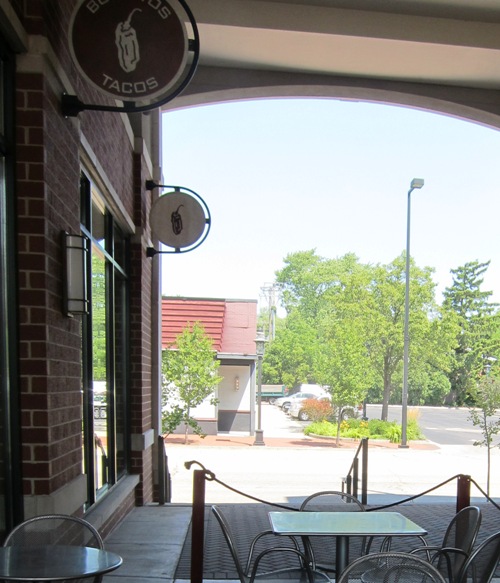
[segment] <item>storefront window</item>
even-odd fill
[[[19,428],[16,421],[18,417],[16,354],[17,344],[15,316],[17,312],[14,259],[15,255],[15,209],[13,185],[13,135],[14,131],[13,124],[14,65],[13,56],[7,50],[0,37],[0,479],[0,538],[22,517],[22,500],[19,464]]]
[[[83,431],[85,473],[89,479],[88,506],[100,498],[127,470],[128,386],[128,281],[126,268],[127,242],[106,206],[102,197],[93,187],[87,176],[82,176],[82,231],[90,238],[92,251],[90,262],[90,298],[91,312],[85,319],[83,330],[83,372],[82,381],[84,394]]]

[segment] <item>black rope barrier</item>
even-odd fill
[[[412,501],[422,496],[426,495],[435,490],[458,478],[459,478],[460,474],[454,476],[439,484],[427,490],[420,493],[392,503],[376,507],[371,508],[367,508],[366,511],[374,511],[392,507],[401,504]]]
[[[499,511],[500,509],[500,505],[499,505],[491,498],[488,495],[473,479],[471,479],[471,483],[473,483],[480,492],[484,495],[488,502],[495,506]]]
[[[205,480],[215,482],[227,489],[241,496],[266,505],[293,511],[299,511],[299,508],[274,502],[269,501],[252,495],[233,487],[217,478],[215,473],[205,468],[200,462],[194,460],[184,463],[185,467],[189,470],[193,464],[199,465],[202,469],[205,475]],[[419,493],[385,505],[367,508],[366,511],[375,511],[393,507],[412,501],[426,495],[438,489],[451,482],[460,478],[461,474],[457,474],[433,487]],[[492,504],[500,511],[500,505],[490,498],[482,488],[471,478],[470,482],[475,485],[488,502]]]
[[[200,462],[193,460],[194,461],[185,462],[185,467],[189,470],[193,464],[197,464],[201,467],[205,474],[205,479],[208,481],[213,481],[217,483],[227,489],[242,496],[263,504],[288,510],[299,511],[299,508],[296,508],[289,506],[264,500],[254,496],[241,491],[233,487],[218,479],[215,474],[211,471],[206,469]]]

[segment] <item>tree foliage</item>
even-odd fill
[[[497,414],[497,410],[500,409],[500,380],[492,376],[486,375],[482,377],[474,391],[474,395],[475,407],[469,409],[469,418],[472,422],[474,426],[480,427],[482,434],[482,439],[475,442],[474,445],[487,447],[487,493],[489,497],[490,485],[491,463],[491,448],[498,444],[494,444],[494,437],[500,433],[500,420]]]
[[[202,435],[202,431],[197,421],[191,416],[192,410],[210,397],[209,403],[213,405],[217,403],[215,392],[217,386],[223,378],[216,374],[220,364],[216,359],[216,355],[212,346],[212,339],[206,335],[203,326],[197,321],[192,326],[188,326],[177,337],[174,345],[163,352],[162,363],[162,430],[164,434],[169,434],[183,423],[185,430],[185,443],[187,443],[188,432],[190,427],[196,434]]]
[[[286,318],[285,323],[277,328],[275,340],[267,346],[263,364],[262,376],[264,384],[283,384],[289,387],[294,387],[303,383],[315,383],[316,379],[314,375],[313,361],[317,337],[313,326],[305,320],[299,312],[294,312]]]
[[[445,372],[450,369],[456,330],[456,325],[453,318],[447,313],[442,311],[434,300],[435,284],[432,279],[433,270],[428,267],[420,268],[410,259],[409,304],[409,379],[408,400],[409,404],[422,404],[422,400],[432,399],[436,403],[443,397],[443,390],[447,389]],[[406,270],[406,254],[402,254],[389,264],[375,266],[369,312],[371,321],[369,343],[372,364],[378,376],[378,383],[382,388],[382,419],[387,420],[389,402],[400,402],[401,395],[404,343]]]
[[[450,375],[451,390],[447,400],[449,404],[465,404],[470,394],[475,392],[476,385],[480,377],[484,374],[492,359],[498,359],[500,355],[499,318],[496,304],[489,302],[492,291],[482,291],[483,276],[491,262],[485,262],[471,261],[451,271],[453,278],[452,286],[446,289],[444,295],[444,308],[455,314],[458,325],[453,365]]]
[[[277,335],[276,340],[269,348],[264,363],[268,373],[273,372],[272,383],[285,382],[284,375],[291,370],[286,363],[300,354],[300,373],[301,381],[309,380],[330,386],[334,405],[354,404],[365,397],[368,390],[378,395],[383,404],[382,419],[387,419],[388,406],[392,399],[399,399],[401,394],[404,335],[405,269],[405,254],[401,255],[388,265],[363,265],[353,253],[332,260],[319,257],[313,250],[288,255],[285,259],[285,267],[275,275],[283,290],[283,304],[287,312],[286,336]],[[418,268],[412,261],[410,273],[410,374],[409,403],[420,403],[429,399],[438,402],[449,389],[445,372],[450,369],[456,335],[456,321],[451,313],[439,309],[434,300],[435,285],[432,279],[432,268]],[[304,328],[299,332],[294,324],[300,321]],[[279,370],[279,362],[283,363],[283,371]]]

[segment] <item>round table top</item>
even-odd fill
[[[99,575],[115,570],[122,564],[122,558],[117,554],[100,549],[88,547],[56,545],[34,546],[19,546],[0,547],[0,579],[15,581],[58,581],[68,579],[77,579]]]

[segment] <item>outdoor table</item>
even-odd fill
[[[349,538],[356,536],[368,537],[379,536],[426,536],[427,531],[398,512],[311,512],[303,511],[299,512],[285,511],[283,512],[268,512],[272,530],[276,535],[299,536],[333,536],[336,540],[336,573],[337,579],[349,562],[348,552],[349,548]]]
[[[122,563],[122,557],[114,553],[100,549],[88,547],[57,545],[29,546],[20,546],[15,546],[0,547],[0,580],[15,581],[56,581],[87,578],[105,574],[118,568]]]

